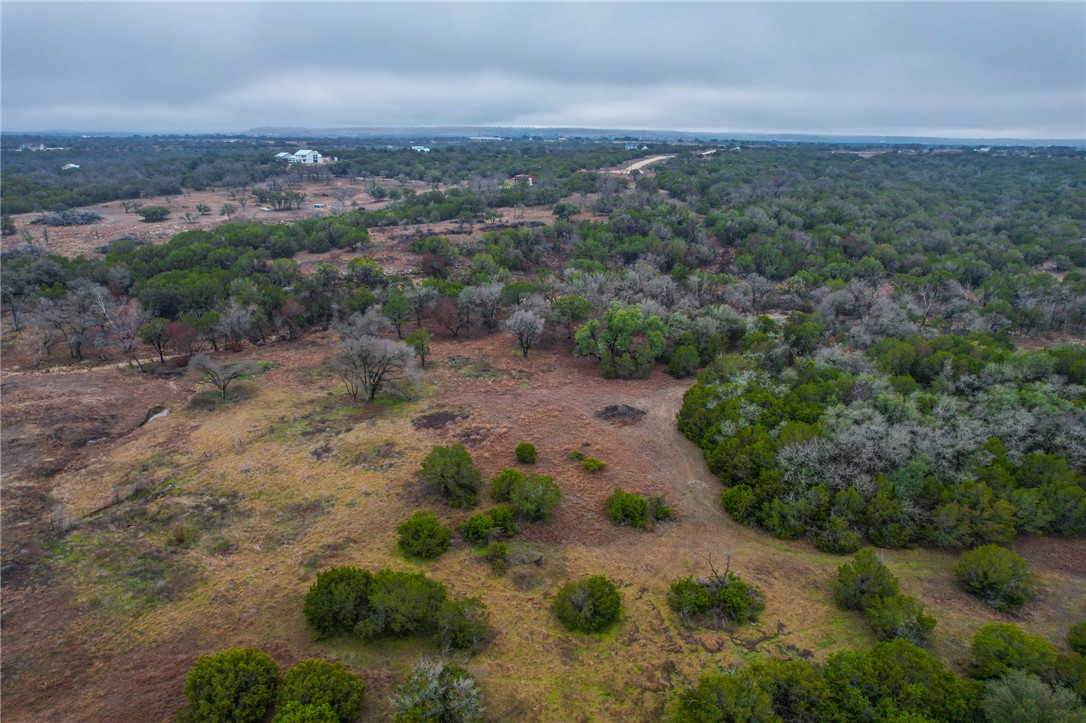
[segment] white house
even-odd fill
[[[80,167],[79,165],[72,163],[68,163],[63,166],[62,169],[63,170],[79,169]]]
[[[288,161],[293,163],[316,164],[321,163],[322,156],[319,152],[312,150],[305,149],[303,150],[299,150],[287,159]]]
[[[431,148],[419,145],[410,147],[412,148],[410,149],[420,153],[429,153]]]
[[[280,152],[275,155],[276,160],[287,160],[291,158],[292,154],[285,152]]]

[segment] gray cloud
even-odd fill
[[[268,125],[350,126],[383,125],[545,125],[767,132],[855,133],[1083,138],[1086,132],[1086,6],[1081,3],[519,4],[152,4],[6,3],[2,7],[2,109],[4,130],[50,129],[169,131],[233,131]]]

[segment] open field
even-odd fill
[[[704,465],[700,451],[675,430],[674,417],[688,384],[657,372],[641,381],[603,381],[592,364],[571,356],[566,342],[557,339],[523,359],[505,335],[477,335],[461,340],[435,339],[418,400],[348,407],[337,379],[323,367],[334,343],[326,334],[266,347],[249,347],[238,355],[273,362],[269,371],[247,382],[228,404],[220,404],[184,376],[142,377],[111,367],[59,374],[9,373],[3,377],[5,561],[17,561],[5,574],[3,613],[5,636],[4,712],[7,720],[168,720],[183,703],[182,680],[194,657],[232,644],[264,647],[284,666],[306,657],[331,654],[365,677],[370,687],[367,717],[380,716],[397,673],[434,647],[428,640],[363,644],[344,639],[314,644],[305,628],[300,604],[317,571],[334,564],[423,570],[448,586],[451,597],[480,596],[487,604],[500,636],[490,648],[467,663],[481,680],[491,720],[655,720],[675,688],[691,683],[705,670],[768,654],[814,657],[873,641],[862,616],[837,609],[829,584],[841,559],[737,525],[719,508],[719,485]],[[448,508],[413,477],[423,456],[435,444],[464,441],[487,479],[513,462],[513,446],[523,439],[537,443],[540,472],[554,475],[563,492],[563,502],[546,524],[524,525],[507,574],[498,577],[463,543],[426,566],[407,561],[395,550],[395,526],[417,508],[433,509],[445,522],[457,522],[469,513]],[[1023,539],[1015,545],[1041,580],[1041,596],[1019,616],[997,614],[957,588],[950,571],[958,555],[928,550],[883,552],[907,593],[916,596],[939,621],[933,650],[948,663],[961,669],[972,632],[987,622],[1010,619],[1061,644],[1069,626],[1086,615],[1086,541]],[[686,629],[666,605],[666,588],[673,578],[707,571],[709,556],[719,565],[730,554],[733,570],[764,589],[768,606],[758,625],[718,631]],[[567,634],[550,613],[550,597],[565,579],[604,573],[620,584],[624,609],[622,624],[601,638]],[[616,484],[636,492],[665,494],[677,518],[649,533],[611,526],[603,514],[603,500]],[[596,418],[596,411],[620,402],[647,412],[638,422],[619,426]],[[592,475],[565,457],[574,448],[609,462],[608,470]],[[149,408],[170,407],[170,415],[140,426]],[[194,530],[194,542],[173,544],[178,527]]]

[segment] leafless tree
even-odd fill
[[[366,401],[372,401],[379,390],[396,379],[415,379],[415,350],[406,343],[372,336],[363,336],[344,340],[336,354],[333,363],[337,373],[343,381],[353,402],[357,403],[361,392]]]
[[[124,356],[134,362],[141,371],[142,365],[139,356],[140,329],[150,319],[150,315],[136,299],[132,299],[123,305],[118,307],[111,317],[111,333]]]
[[[537,344],[542,335],[544,328],[544,320],[540,315],[533,311],[525,309],[518,309],[503,324],[504,329],[514,335],[516,345],[522,350],[523,356],[527,357],[530,349]]]
[[[236,350],[240,348],[241,342],[253,332],[253,311],[232,299],[215,325],[217,332],[225,339],[228,346]]]
[[[414,286],[403,293],[411,305],[415,318],[417,326],[421,328],[424,315],[427,310],[436,304],[440,295],[436,289],[426,286]]]
[[[228,387],[235,381],[240,378],[259,371],[259,367],[255,361],[246,361],[234,364],[220,365],[208,355],[201,353],[193,357],[187,366],[188,370],[197,374],[201,377],[201,382],[208,383],[216,387],[221,394],[223,399],[227,398]]]

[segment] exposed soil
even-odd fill
[[[617,424],[631,424],[640,421],[645,415],[645,411],[625,404],[610,405],[596,412],[595,415],[599,419]]]

